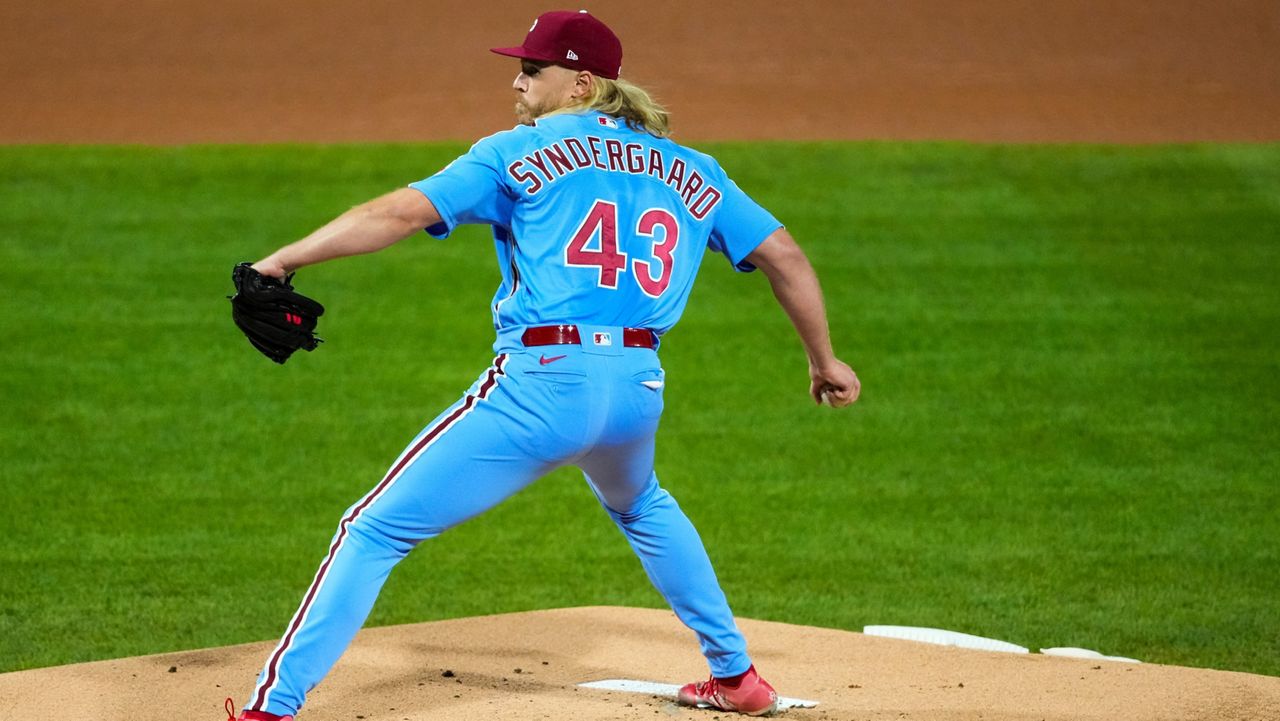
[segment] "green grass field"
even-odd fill
[[[659,439],[658,473],[701,530],[736,613],[748,617],[857,630],[874,623],[945,627],[1037,647],[1080,646],[1156,662],[1280,674],[1280,146],[1020,147],[949,144],[765,144],[705,146],[802,241],[824,281],[837,349],[861,373],[863,400],[843,413],[810,405],[801,349],[761,276],[733,274],[719,257],[709,257],[683,323],[666,338],[667,411]],[[278,367],[256,354],[229,322],[230,267],[302,235],[347,207],[432,172],[464,149],[462,145],[330,147],[0,148],[0,481],[0,671],[276,638],[299,602],[343,510],[370,487],[423,424],[456,398],[490,362],[488,301],[498,277],[486,230],[472,227],[444,242],[415,238],[382,253],[303,270],[299,284],[326,304],[322,348]],[[559,471],[488,515],[422,546],[393,574],[369,622],[380,625],[540,608],[603,604],[661,607],[662,601],[576,471]]]

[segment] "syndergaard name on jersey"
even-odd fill
[[[622,122],[595,112],[558,114],[485,138],[444,170],[412,185],[434,203],[443,221],[427,231],[441,238],[457,225],[482,223],[492,226],[502,280],[492,300],[496,329],[563,323],[648,328],[661,335],[678,321],[707,250],[723,255],[739,271],[754,270],[745,258],[781,224],[728,178],[712,156],[625,126]]]
[[[527,197],[533,197],[558,179],[581,170],[592,168],[602,171],[652,177],[668,186],[680,197],[682,203],[694,218],[702,221],[723,197],[721,190],[713,185],[695,169],[690,169],[682,158],[669,156],[663,150],[636,142],[629,142],[587,134],[582,137],[566,137],[543,146],[508,165],[506,171]]]

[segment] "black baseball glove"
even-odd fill
[[[237,293],[230,297],[233,320],[255,348],[276,363],[282,364],[298,349],[313,351],[321,341],[314,333],[318,319],[324,312],[323,305],[296,292],[290,282],[292,273],[283,280],[261,274],[252,268],[252,263],[245,262],[236,265],[231,276]]]

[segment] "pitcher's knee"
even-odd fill
[[[377,518],[372,514],[365,513],[360,515],[349,521],[344,520],[345,534],[351,542],[368,549],[379,549],[403,556],[415,547],[424,537],[420,531],[400,528]],[[343,534],[343,527],[339,528],[339,535]]]
[[[611,514],[618,523],[628,525],[662,513],[673,511],[680,513],[679,507],[675,500],[670,494],[655,483],[639,496],[635,500],[628,509],[620,510],[610,509]]]

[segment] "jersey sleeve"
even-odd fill
[[[744,259],[782,225],[774,216],[748,196],[730,179],[726,178],[724,196],[717,211],[713,217],[713,225],[708,242],[709,249],[724,255],[738,272],[752,272],[756,267]]]
[[[503,227],[509,226],[514,199],[504,181],[500,154],[488,138],[477,143],[466,153],[432,176],[408,185],[424,195],[432,202],[443,221],[424,230],[435,238],[445,238],[460,224],[488,224]]]

